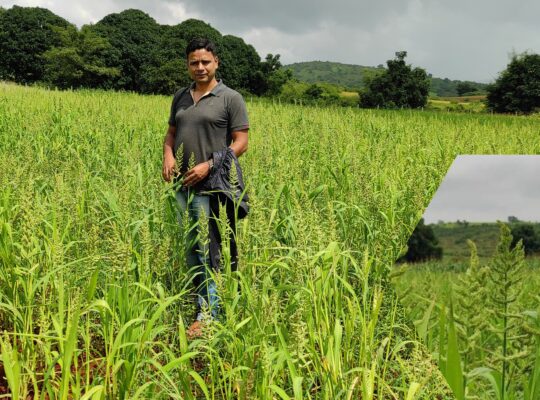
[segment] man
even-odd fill
[[[211,221],[216,208],[212,203],[215,196],[205,190],[205,186],[215,167],[213,157],[227,154],[239,157],[247,150],[249,125],[245,103],[240,94],[229,88],[215,76],[219,65],[219,61],[214,43],[206,39],[194,39],[187,45],[186,52],[188,72],[193,82],[189,87],[179,90],[173,98],[169,122],[169,127],[164,140],[163,153],[163,178],[169,182],[175,176],[175,164],[180,165],[181,187],[175,194],[182,211],[187,211],[191,223],[198,224],[199,220]],[[208,307],[212,316],[216,317],[219,305],[216,285],[209,272],[211,264],[207,238],[200,237],[199,232],[208,232],[208,227],[198,226],[197,234],[191,230],[186,250],[186,260],[189,267],[198,270],[194,280],[197,287],[199,312],[196,320],[186,332],[192,337],[200,336],[202,332],[203,309]],[[220,161],[226,157],[219,157]]]

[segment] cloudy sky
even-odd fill
[[[407,50],[409,63],[422,67],[437,77],[485,82],[492,81],[506,66],[512,52],[540,52],[540,2],[536,0],[509,1],[505,0],[381,0],[377,2],[364,0],[228,0],[91,0],[20,0],[16,1],[0,0],[0,6],[8,8],[13,5],[45,7],[79,26],[88,23],[95,23],[108,14],[130,8],[135,8],[145,11],[161,24],[176,24],[187,18],[197,18],[206,21],[222,33],[239,36],[256,48],[261,56],[278,53],[284,63],[317,60],[376,66],[393,57],[396,51]]]
[[[465,220],[473,222],[506,221],[508,216],[517,216],[520,220],[531,221],[540,221],[540,156],[533,156],[523,155],[519,156],[507,155],[503,156],[469,155],[456,158],[430,204],[424,214],[425,223],[433,223],[439,220],[448,221]]]

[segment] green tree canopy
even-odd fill
[[[430,84],[429,79],[425,70],[417,67],[413,68],[405,63],[406,51],[396,52],[396,58],[392,60],[387,60],[387,68],[383,73],[379,74],[365,82],[365,89],[360,95],[360,106],[368,108],[376,107],[387,108],[417,108],[425,106],[427,101]]]
[[[252,77],[250,84],[250,91],[255,94],[260,95],[278,95],[281,91],[282,88],[285,83],[292,79],[292,71],[288,69],[283,69],[281,63],[279,54],[267,54],[265,61],[262,62],[260,69]]]
[[[528,114],[540,110],[540,55],[524,53],[520,55],[514,55],[507,67],[499,76],[495,82],[487,87],[487,104],[488,108],[495,112],[506,113],[521,113]]]
[[[476,92],[478,90],[477,86],[470,82],[469,82],[463,81],[465,82],[459,82],[456,87],[456,89],[458,96],[464,96],[464,95]]]
[[[118,64],[109,66],[118,68],[120,73],[114,84],[115,88],[128,90],[139,91],[142,85],[142,76],[141,72],[146,64],[150,64],[153,51],[160,43],[160,27],[153,18],[139,10],[129,9],[119,13],[109,14],[90,28],[93,31],[104,38],[108,39],[113,48],[118,52]]]
[[[208,38],[216,44],[219,61],[217,76],[225,82],[231,88],[248,90],[251,77],[260,68],[261,60],[253,46],[247,44],[240,38],[230,35],[223,36],[215,29],[203,21],[193,19],[189,19],[173,26],[163,26],[160,45],[155,48],[149,62],[143,69],[143,79],[142,88],[143,92],[148,92],[168,94],[175,92],[171,89],[187,85],[190,81],[185,62],[185,50],[188,43],[193,39],[199,37]]]
[[[0,79],[14,80],[23,83],[32,83],[42,79],[44,70],[43,54],[52,47],[61,45],[61,39],[59,34],[53,27],[65,28],[71,26],[69,22],[46,9],[40,8],[14,6],[0,13]]]
[[[521,240],[523,244],[524,250],[526,255],[530,255],[536,253],[540,253],[540,233],[536,230],[532,224],[520,222],[511,225],[510,227],[512,236],[512,247],[516,246],[517,243]]]
[[[73,25],[45,9],[14,7],[8,10],[0,9],[0,48],[2,55],[0,62],[0,78],[26,83],[44,80],[60,88],[93,87],[108,88],[150,93],[171,94],[191,81],[186,67],[185,50],[188,42],[197,37],[208,38],[216,44],[220,64],[217,73],[218,78],[222,78],[228,86],[238,90],[246,90],[259,95],[275,95],[280,93],[281,88],[291,77],[291,72],[282,69],[279,55],[269,54],[263,62],[253,46],[246,44],[241,38],[230,35],[222,36],[220,32],[202,20],[190,19],[173,26],[159,24],[147,14],[139,10],[131,9],[108,15],[94,25],[86,25],[80,31]]]
[[[223,46],[222,65],[226,71],[227,75],[223,77],[227,85],[235,89],[250,89],[250,83],[256,71],[261,68],[261,61],[260,57],[253,46],[245,43],[243,39],[230,35],[225,35],[223,38]]]
[[[408,248],[406,254],[397,261],[418,262],[427,261],[433,259],[441,259],[443,254],[442,249],[438,244],[438,241],[431,226],[424,224],[424,219],[422,218],[416,226],[407,243]]]
[[[43,57],[46,62],[45,65],[44,80],[51,83],[60,88],[95,87],[107,88],[106,84],[120,74],[117,68],[108,66],[107,62],[114,64],[111,59],[111,54],[115,54],[108,40],[99,36],[85,25],[79,32],[73,25],[66,28],[56,28],[61,38],[62,45],[51,49],[44,53]]]

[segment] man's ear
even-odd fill
[[[215,60],[217,64],[217,68],[219,68],[219,58],[216,56],[214,56]]]

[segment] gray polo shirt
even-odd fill
[[[193,153],[196,165],[210,159],[212,152],[223,150],[231,144],[232,140],[231,133],[238,130],[248,129],[249,125],[246,107],[242,97],[240,94],[219,81],[209,94],[202,97],[195,105],[189,89],[194,88],[194,83],[189,87],[181,89],[175,94],[172,102],[169,120],[169,125],[176,127],[174,150],[175,157],[182,157],[182,173],[187,171],[190,158]],[[176,154],[182,145],[182,155]]]

